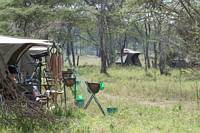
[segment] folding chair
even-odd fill
[[[94,97],[94,99],[99,108],[103,114],[104,116],[105,114],[105,113],[103,109],[98,101],[98,100],[95,95],[95,94],[99,92],[100,88],[100,83],[92,83],[86,82],[88,92],[92,94],[91,95],[89,99],[84,108],[84,109],[88,109],[87,108],[91,102]]]
[[[47,103],[48,101],[47,105],[48,103],[49,105],[49,100],[52,100],[54,104],[58,104],[57,101],[58,94],[59,95],[63,94],[62,91],[58,91],[56,88],[56,84],[55,80],[52,75],[51,72],[46,69],[44,69],[44,77],[46,81],[46,84],[43,84],[44,87],[46,91],[44,92],[47,93],[48,98]]]

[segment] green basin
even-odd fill
[[[117,112],[118,110],[118,108],[116,107],[108,107],[107,110],[108,114],[113,114]]]

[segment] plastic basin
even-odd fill
[[[118,108],[116,107],[108,107],[107,110],[108,114],[113,114],[117,112],[118,110]]]

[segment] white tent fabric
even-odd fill
[[[20,58],[27,50],[33,46],[43,46],[48,47],[52,45],[52,43],[51,42],[47,40],[31,39],[26,39],[18,38],[3,36],[0,35],[0,53],[3,57],[4,60],[6,64],[17,64]],[[1,69],[3,67],[1,63],[0,65]]]
[[[34,46],[30,48],[29,51],[46,51],[48,48],[47,47],[39,46]]]
[[[17,38],[4,36],[0,35],[0,44],[14,44],[12,43],[17,44],[23,44],[27,43],[40,44],[47,45],[51,45],[51,43],[49,43],[49,40],[33,39],[29,39]]]
[[[132,65],[136,65],[141,66],[141,65],[140,61],[138,57],[141,53],[142,52],[132,50],[130,49],[125,48],[123,52],[122,60],[123,64]],[[115,62],[117,64],[121,64],[121,52],[116,53],[118,54]]]

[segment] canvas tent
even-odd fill
[[[170,67],[177,68],[186,68],[188,65],[187,59],[178,57],[173,58],[172,60],[170,60],[169,64],[170,62],[169,66],[170,64]]]
[[[34,46],[32,47],[26,52],[24,54],[20,59],[18,65],[20,67],[20,71],[23,72],[24,72],[28,75],[30,75],[34,70],[33,64],[34,60],[30,55],[31,54],[41,53],[48,50],[48,47],[40,46]]]
[[[18,38],[3,36],[0,35],[0,53],[2,56],[4,60],[4,61],[7,65],[16,64],[17,64],[20,58],[27,50],[33,46],[43,46],[48,47],[52,45],[48,40],[30,39],[26,39]],[[0,62],[0,67],[3,68],[3,64],[1,63]]]
[[[139,51],[135,51],[130,49],[124,49],[123,56],[122,57],[124,66],[125,65],[132,65],[141,66],[141,63],[138,56],[141,54]],[[117,60],[114,62],[117,64],[121,64],[121,53],[117,53]]]

